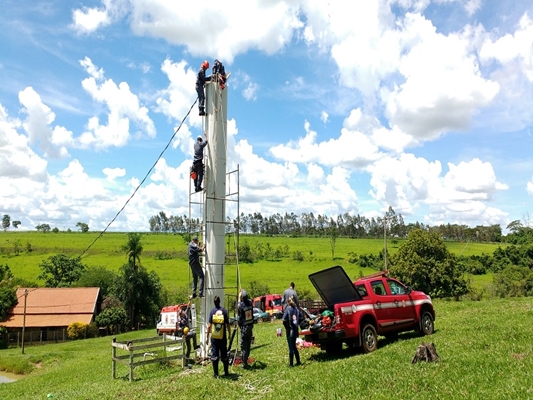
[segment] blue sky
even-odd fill
[[[202,60],[220,59],[232,74],[228,82],[228,170],[240,165],[240,212],[264,214],[313,212],[333,216],[346,213],[380,217],[391,206],[408,223],[486,225],[499,224],[504,228],[515,219],[529,225],[533,190],[532,130],[533,116],[533,6],[530,1],[436,0],[324,1],[320,0],[205,2],[151,0],[55,1],[25,2],[6,0],[0,17],[0,213],[22,222],[20,229],[32,229],[43,222],[60,229],[75,228],[76,222],[87,222],[93,232],[105,228],[152,166],[196,98],[195,77]],[[116,231],[147,231],[149,217],[161,211],[171,215],[188,215],[189,170],[193,141],[202,129],[196,106],[149,178],[110,228]]]

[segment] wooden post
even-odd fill
[[[129,381],[132,382],[133,380],[133,372],[134,368],[133,363],[134,362],[133,357],[133,349],[131,348],[129,349],[130,353],[130,372]]]
[[[116,347],[112,344],[112,378],[114,379],[116,375],[116,363],[115,359],[116,355]],[[112,339],[112,343],[117,343],[116,342],[116,337],[113,337]]]

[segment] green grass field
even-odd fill
[[[295,281],[297,289],[315,291],[308,279],[309,274],[334,265],[342,265],[352,279],[375,271],[361,268],[348,262],[350,253],[363,254],[377,254],[383,250],[383,239],[356,239],[338,238],[335,247],[335,259],[332,259],[330,238],[308,238],[245,236],[240,235],[240,243],[248,242],[252,247],[259,242],[265,246],[269,244],[273,249],[288,246],[290,255],[299,250],[304,257],[304,261],[296,261],[289,257],[274,261],[261,260],[252,264],[240,263],[238,268],[234,263],[225,266],[226,287],[229,291],[237,285],[237,277],[239,273],[242,285],[246,286],[253,280],[268,284],[271,292],[283,292],[290,281]],[[60,252],[73,256],[81,255],[98,237],[98,233],[65,233],[17,232],[9,231],[0,233],[0,264],[9,266],[14,276],[44,284],[36,278],[41,272],[39,264],[45,259]],[[156,271],[165,287],[171,291],[186,287],[191,278],[187,261],[187,242],[181,235],[145,233],[142,237],[143,252],[141,256],[142,263],[147,269]],[[127,260],[121,248],[127,241],[127,235],[123,233],[106,233],[98,239],[82,257],[83,263],[89,266],[102,266],[117,271]],[[499,244],[445,242],[452,253],[467,255],[487,253],[492,254]],[[472,276],[474,286],[479,287],[491,282],[492,275]],[[402,241],[393,239],[387,242],[388,253],[394,255]],[[233,250],[234,237],[228,237],[228,253]],[[28,244],[33,251],[27,252]],[[16,247],[21,251],[16,254]]]
[[[251,370],[231,369],[232,379],[213,380],[211,366],[196,366],[191,370],[182,370],[180,366],[160,366],[156,364],[136,368],[134,383],[127,380],[127,366],[117,366],[117,379],[111,379],[111,337],[107,337],[57,344],[27,347],[24,356],[18,348],[0,351],[0,369],[9,369],[14,365],[24,366],[32,371],[17,382],[0,385],[0,399],[45,399],[50,394],[55,399],[191,399],[210,398],[233,399],[412,399],[416,398],[439,399],[533,399],[533,301],[530,297],[476,302],[470,301],[455,302],[438,300],[434,302],[437,315],[434,335],[422,338],[412,333],[402,334],[396,342],[388,342],[381,337],[377,351],[367,355],[353,353],[346,349],[338,356],[330,356],[315,348],[301,350],[302,367],[287,368],[287,345],[285,339],[276,337],[276,328],[281,326],[279,322],[258,324],[254,327],[255,343],[252,347],[251,356],[255,361]],[[418,344],[434,342],[440,358],[438,363],[410,363]],[[119,335],[117,341],[154,336],[152,330],[135,332]]]

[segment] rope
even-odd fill
[[[150,174],[167,149],[189,115],[192,109],[198,101],[197,97],[184,117],[167,144],[162,151],[155,162],[152,166],[148,171],[145,176],[125,203],[122,207],[108,224],[105,228],[94,240],[81,254],[79,257],[80,258],[86,253],[107,230],[125,208],[126,206],[134,196]]]

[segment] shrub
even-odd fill
[[[298,250],[293,252],[292,259],[296,261],[304,261],[304,257],[301,251]]]
[[[67,334],[69,339],[76,340],[85,338],[87,327],[88,325],[82,322],[73,322],[68,326],[67,330]]]

